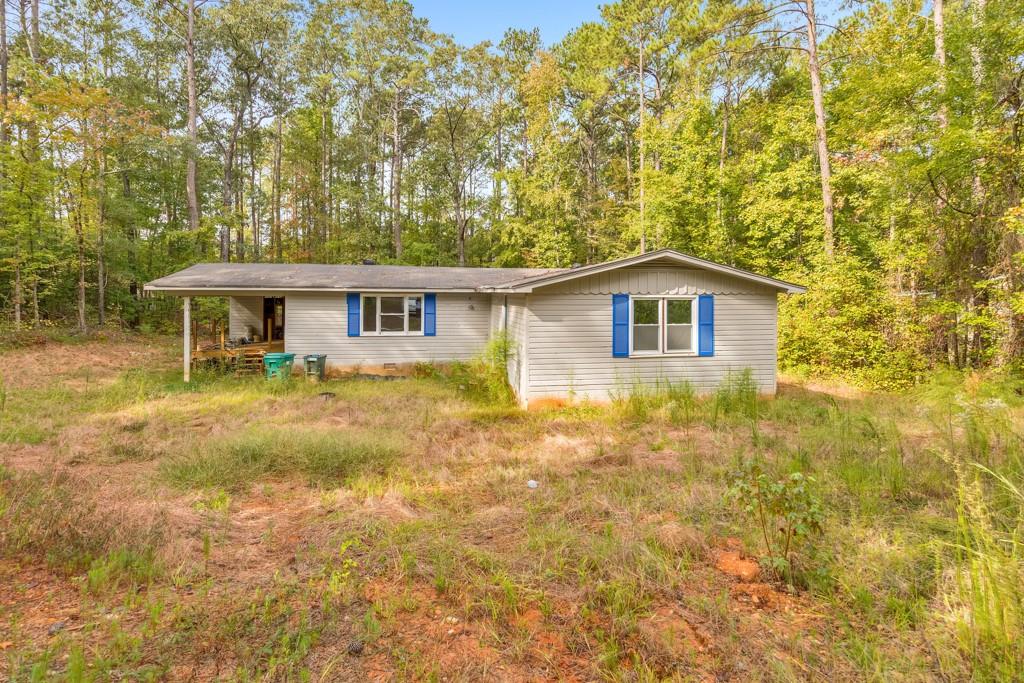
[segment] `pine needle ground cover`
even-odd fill
[[[785,382],[775,399],[760,398],[741,372],[708,397],[668,381],[653,389],[624,385],[614,404],[525,413],[487,389],[486,368],[472,365],[398,381],[333,380],[317,385],[202,375],[183,385],[174,340],[153,336],[31,344],[3,350],[4,380],[0,413],[0,672],[14,680],[766,680],[1010,679],[1024,667],[1021,522],[1023,406],[1012,382],[941,376],[911,394],[874,394]]]

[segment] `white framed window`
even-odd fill
[[[366,335],[390,336],[405,335],[423,335],[423,294],[388,293],[390,294],[363,294],[360,308],[361,320],[361,334]]]
[[[631,355],[653,355],[658,354],[681,355],[695,355],[697,350],[697,326],[695,322],[695,297],[630,297],[630,333]]]

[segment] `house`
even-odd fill
[[[440,362],[469,359],[479,354],[491,338],[505,330],[512,345],[507,376],[521,403],[572,397],[602,401],[637,382],[652,383],[661,379],[688,380],[699,390],[713,390],[729,372],[750,369],[762,393],[774,393],[776,386],[778,293],[804,293],[801,286],[665,249],[605,263],[567,269],[470,268],[368,265],[260,264],[199,264],[147,284],[145,290],[183,296],[185,303],[185,373],[190,369],[190,298],[197,296],[229,297],[229,338],[269,341],[296,355],[326,353],[328,367],[368,370],[400,368],[418,362]]]

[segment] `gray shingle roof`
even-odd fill
[[[403,290],[472,291],[482,287],[493,287],[529,278],[562,272],[566,269],[432,267],[384,265],[266,264],[209,263],[196,265],[148,283],[145,289],[150,291],[267,289],[272,290],[369,290],[376,289]]]
[[[530,292],[537,288],[576,278],[645,263],[705,269],[792,293],[805,292],[803,286],[702,259],[669,249],[571,269],[485,268],[379,265],[271,264],[208,263],[196,265],[148,283],[146,291],[167,291],[185,295],[222,295],[245,290],[263,290],[274,292],[313,290],[368,291],[477,291]]]

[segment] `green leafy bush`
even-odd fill
[[[778,578],[792,581],[791,554],[796,546],[811,534],[821,532],[822,511],[820,502],[808,486],[815,481],[799,472],[795,472],[784,478],[776,479],[765,472],[759,463],[752,461],[746,463],[732,476],[732,483],[726,494],[727,498],[740,506],[743,511],[759,525],[767,555],[761,560]]]
[[[833,261],[825,261],[817,265],[813,284],[805,294],[783,298],[779,311],[779,364],[781,368],[809,375],[842,378],[872,388],[898,390],[914,384],[927,367],[922,351],[925,332],[909,300],[893,295],[878,271],[851,255],[837,255]]]

